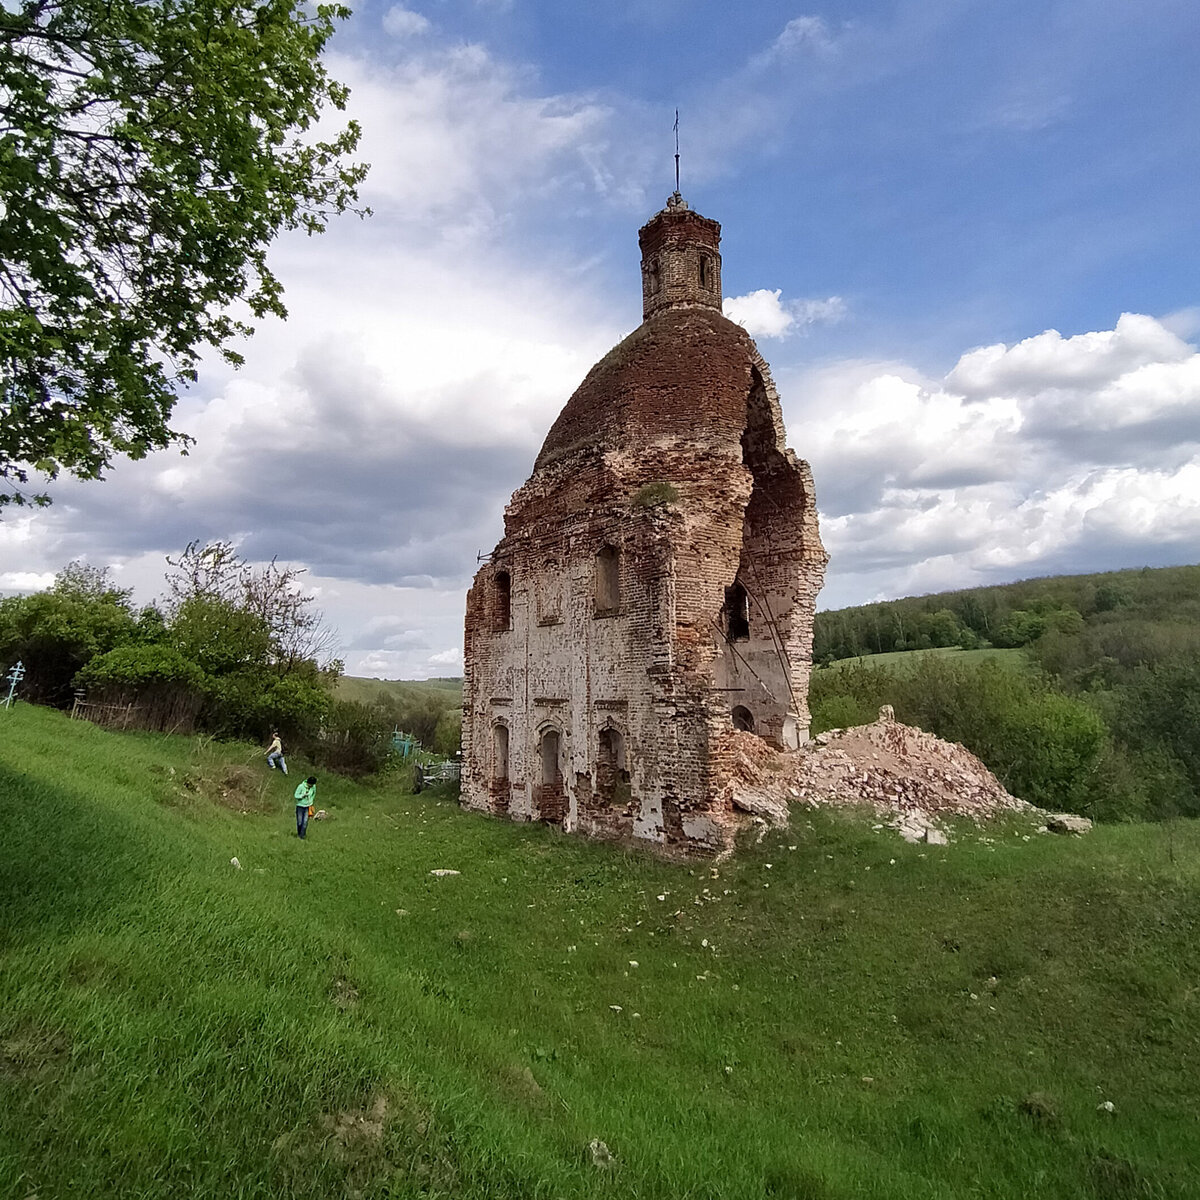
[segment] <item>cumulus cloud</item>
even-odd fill
[[[321,239],[287,236],[273,248],[273,262],[286,287],[290,320],[263,322],[236,374],[213,362],[181,402],[174,423],[197,439],[187,458],[170,451],[115,465],[104,485],[56,480],[52,508],[0,521],[0,591],[29,590],[75,556],[109,567],[142,603],[161,593],[164,558],[194,539],[229,538],[253,561],[272,558],[305,566],[331,624],[345,633],[348,670],[402,677],[452,673],[446,654],[461,641],[464,591],[477,566],[476,555],[498,540],[506,499],[528,474],[544,432],[593,361],[620,337],[620,328],[594,295],[595,271],[580,271],[568,251],[527,254],[513,230],[514,196],[523,196],[522,218],[536,223],[538,208],[569,192],[575,205],[614,203],[603,177],[611,131],[605,109],[587,97],[540,95],[531,78],[478,47],[424,42],[396,66],[344,58],[331,69],[355,88],[350,112],[364,123],[363,157],[375,164],[364,198],[377,210],[369,224],[343,217]]]
[[[1066,337],[1051,330],[1015,344],[969,350],[942,379],[931,379],[902,364],[838,363],[786,381],[785,403],[798,451],[813,463],[824,538],[833,558],[824,604],[858,603],[873,593],[894,595],[1064,571],[1094,570],[1188,560],[1200,542],[1200,353],[1159,321],[1145,315],[1123,314],[1113,329]]]
[[[802,15],[788,21],[782,30],[768,47],[752,59],[751,66],[762,67],[778,62],[789,60],[803,54],[826,56],[834,52],[836,41],[827,24],[820,16]]]
[[[777,338],[786,337],[818,322],[835,323],[843,319],[847,310],[842,297],[834,296],[823,299],[804,299],[786,302],[781,299],[782,289],[760,289],[735,297],[728,297],[722,302],[725,315],[745,328],[754,337]]]
[[[385,14],[382,22],[384,30],[393,37],[401,39],[423,34],[430,30],[432,24],[424,15],[399,5],[394,5]]]

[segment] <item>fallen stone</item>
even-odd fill
[[[1093,822],[1089,819],[1075,814],[1065,813],[1049,813],[1046,818],[1046,827],[1049,832],[1061,834],[1083,834],[1089,832],[1093,826]]]
[[[453,876],[457,876],[461,874],[460,871],[452,869],[434,869],[429,872],[432,876],[440,877]]]
[[[599,1139],[594,1138],[588,1144],[587,1148],[592,1164],[597,1167],[608,1168],[615,1165],[615,1158],[605,1143]]]
[[[236,857],[231,858],[230,863],[235,869],[242,869],[239,859],[235,856]]]

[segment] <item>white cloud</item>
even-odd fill
[[[399,5],[394,5],[385,14],[382,22],[384,30],[393,37],[402,39],[426,33],[431,29],[431,23],[424,15]]]
[[[1193,348],[1150,316],[1123,313],[1113,330],[1086,333],[1065,339],[1053,329],[1008,347],[1000,343],[966,353],[947,377],[948,386],[971,398],[999,392],[1025,396],[1045,393],[1053,388],[1092,388],[1144,365],[1179,362],[1195,355]]]
[[[363,130],[360,157],[372,166],[361,193],[365,202],[407,225],[438,223],[437,239],[464,239],[492,231],[521,195],[525,208],[561,195],[575,196],[586,190],[615,194],[628,203],[627,185],[613,182],[626,176],[630,152],[616,132],[612,107],[587,94],[538,94],[528,73],[496,58],[482,45],[436,43],[393,64],[332,54],[329,70],[352,89],[347,114],[360,120]]]
[[[846,316],[846,306],[841,297],[835,296],[824,299],[807,299],[785,302],[781,299],[782,289],[759,289],[740,296],[726,298],[723,302],[723,311],[725,315],[745,328],[753,337],[784,338],[817,322],[836,323]]]
[[[796,450],[813,463],[824,540],[832,554],[825,606],[860,602],[874,593],[895,595],[1056,572],[1193,560],[1200,541],[1200,353],[1150,317],[1125,313],[1113,329],[1064,338],[1053,330],[1010,346],[999,345],[966,353],[941,381],[895,364],[838,363],[789,381],[784,391],[787,415],[798,433]]]
[[[1185,339],[1192,338],[1200,333],[1200,306],[1193,306],[1177,310],[1160,318],[1160,322],[1164,328],[1179,337]]]
[[[54,578],[54,572],[11,571],[0,573],[0,593],[21,593],[44,590],[52,585]]]
[[[785,61],[804,53],[823,56],[828,55],[836,49],[836,41],[825,21],[819,16],[806,15],[790,19],[770,46],[751,60],[751,67],[763,67],[779,61]]]

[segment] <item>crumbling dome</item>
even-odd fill
[[[725,734],[735,728],[754,732],[781,749],[795,749],[807,738],[813,614],[827,559],[819,537],[810,469],[786,447],[780,407],[767,365],[746,331],[721,315],[719,224],[692,212],[677,194],[641,231],[644,323],[592,368],[553,424],[529,478],[505,510],[505,535],[477,575],[466,602],[463,802],[467,807],[552,823],[597,836],[632,836],[667,845],[719,850],[733,834]]]

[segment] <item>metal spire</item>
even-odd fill
[[[679,141],[679,111],[677,107],[675,111],[674,131],[675,135],[675,173],[676,181],[675,194],[679,196],[680,190],[680,164]]]

